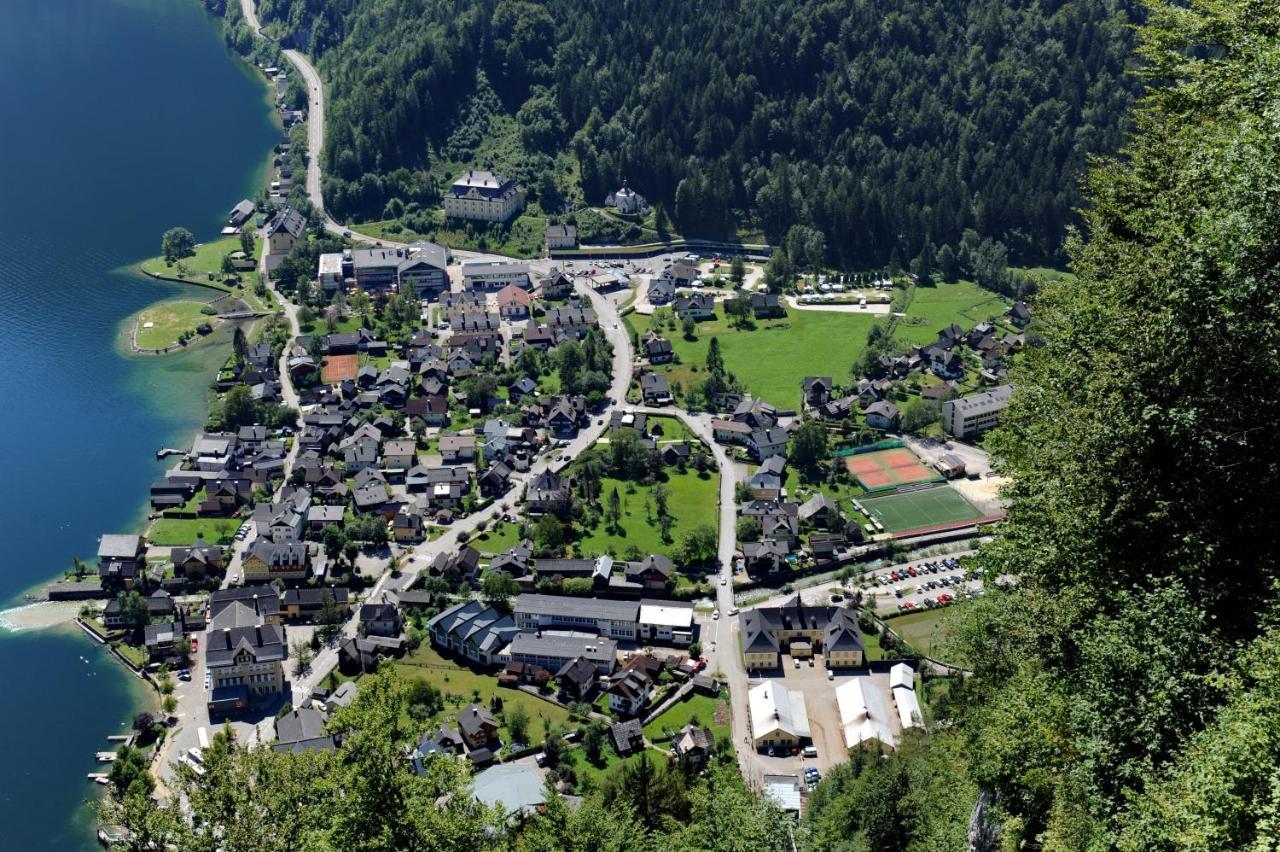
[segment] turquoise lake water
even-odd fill
[[[214,237],[231,205],[254,191],[271,146],[279,137],[261,81],[223,47],[219,29],[195,0],[3,0],[0,4],[0,281],[0,461],[0,513],[6,553],[0,564],[0,602],[13,607],[30,588],[61,573],[73,555],[93,556],[99,534],[136,530],[143,519],[147,487],[163,470],[153,459],[157,447],[185,442],[204,419],[208,382],[227,351],[223,342],[159,360],[128,356],[119,349],[122,320],[154,300],[183,293],[183,286],[157,283],[130,271],[130,264],[159,251],[160,235],[171,225],[185,225],[201,240]],[[92,757],[148,700],[136,681],[87,639],[66,628],[15,633],[0,630],[0,669],[6,693],[0,703],[0,850],[96,849],[87,802],[96,792],[84,775],[97,768]]]

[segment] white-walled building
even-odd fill
[[[748,702],[753,744],[757,748],[772,746],[797,746],[801,740],[811,738],[810,727],[803,692],[790,690],[779,680],[767,680],[748,691]]]
[[[636,214],[648,209],[648,204],[645,198],[630,188],[625,180],[623,186],[609,196],[606,200],[606,206],[613,207],[621,214]]]
[[[521,211],[525,202],[525,191],[520,185],[509,179],[486,170],[469,170],[461,175],[452,185],[444,198],[444,210],[447,217],[451,218],[484,221],[505,222]]]
[[[526,290],[530,287],[529,263],[522,261],[490,257],[466,259],[461,262],[464,287],[467,291],[486,290],[499,290],[512,284]]]
[[[881,691],[872,683],[869,676],[854,677],[837,687],[835,691],[845,741],[848,748],[853,748],[870,741],[877,741],[889,747],[895,747],[896,742],[890,723],[889,711]]]
[[[892,667],[890,674],[891,690],[901,725],[904,730],[913,727],[923,728],[923,714],[914,687],[915,672],[907,663],[899,663]]]
[[[525,593],[517,597],[513,612],[518,628],[523,631],[534,631],[559,629],[592,631],[608,638],[633,641],[637,638],[637,628],[640,604],[635,601],[627,601]]]
[[[942,424],[947,434],[962,439],[982,434],[995,426],[1008,404],[1013,392],[1013,387],[1009,385],[1001,385],[984,392],[948,401],[942,403]]]

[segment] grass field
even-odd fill
[[[941,283],[934,287],[916,287],[905,317],[896,325],[895,336],[901,342],[916,345],[924,345],[934,341],[939,330],[955,322],[967,330],[977,323],[987,319],[1001,316],[1009,302],[998,294],[983,289],[973,282],[959,281],[951,284]]]
[[[463,228],[445,220],[442,210],[432,212],[431,229],[424,233],[409,228],[398,220],[383,220],[352,225],[353,230],[376,239],[397,242],[412,242],[418,240],[428,240],[457,249],[494,252],[518,257],[531,258],[541,255],[547,218],[527,212],[517,217],[504,227],[493,226],[491,230],[472,236]]]
[[[958,605],[954,604],[952,606],[899,615],[886,619],[887,625],[904,641],[926,655],[935,656],[936,649],[945,641],[951,630],[952,618]]]
[[[474,537],[469,543],[478,550],[496,555],[501,553],[518,544],[520,540],[520,525],[508,523],[504,521],[490,526],[488,530]]]
[[[168,263],[162,255],[143,261],[141,265],[144,271],[152,274],[189,280],[207,280],[209,272],[213,274],[215,280],[222,281],[222,260],[224,256],[241,248],[239,236],[228,236],[197,245],[194,256],[184,258],[174,263]],[[179,263],[185,270],[185,275],[179,268]]]
[[[893,533],[978,519],[983,515],[955,489],[945,486],[922,490],[859,500],[863,507],[883,525],[887,531]]]
[[[793,310],[786,318],[759,322],[753,331],[732,329],[723,318],[698,324],[697,338],[690,342],[678,331],[663,330],[682,363],[662,368],[671,381],[688,388],[704,381],[706,356],[711,337],[717,337],[727,369],[741,380],[748,391],[780,407],[791,408],[800,405],[803,378],[807,375],[831,375],[837,382],[848,381],[851,367],[864,348],[868,330],[877,321],[874,316],[843,313]],[[630,313],[625,320],[641,335],[650,327],[650,317]]]
[[[147,538],[154,544],[162,546],[184,546],[191,545],[201,536],[208,541],[223,544],[229,544],[241,522],[233,518],[161,518],[154,522]]]
[[[676,519],[671,533],[673,541],[670,545],[663,542],[652,497],[652,486],[638,484],[606,478],[601,480],[601,505],[605,505],[611,490],[616,487],[621,501],[620,531],[615,533],[604,519],[594,529],[585,531],[581,539],[581,549],[584,555],[606,554],[619,556],[633,544],[645,554],[658,553],[670,555],[690,530],[704,524],[716,529],[719,482],[714,474],[701,479],[694,471],[681,475],[671,470],[668,481],[664,483],[668,493],[668,511]]]
[[[200,312],[206,306],[205,302],[185,300],[171,300],[157,303],[145,309],[137,315],[135,343],[142,349],[161,349],[177,343],[180,336],[185,332],[194,332],[197,327],[203,323],[213,323],[213,318]]]
[[[394,666],[401,677],[427,681],[446,695],[446,708],[422,727],[426,731],[443,721],[455,721],[459,711],[473,702],[474,692],[479,691],[479,703],[488,708],[493,695],[498,695],[502,699],[504,710],[509,713],[517,705],[522,706],[529,716],[528,733],[528,745],[540,744],[543,739],[543,720],[546,719],[566,730],[570,725],[570,714],[563,708],[519,690],[498,687],[495,676],[475,672],[443,657],[426,642]],[[499,733],[505,745],[511,738],[504,727]]]
[[[641,760],[648,760],[653,766],[660,766],[664,756],[654,749],[646,749],[632,754],[625,758],[620,757],[614,749],[610,741],[603,747],[601,765],[592,764],[587,758],[585,751],[581,748],[575,748],[568,753],[564,763],[572,765],[580,782],[587,780],[588,785],[597,788],[606,777],[623,767],[637,764]]]
[[[721,699],[699,694],[694,694],[670,708],[644,727],[645,736],[652,743],[668,743],[670,739],[669,734],[677,731],[695,720],[698,726],[709,728],[718,740],[731,736],[729,724],[729,705]],[[719,706],[719,721],[717,723],[717,710]]]

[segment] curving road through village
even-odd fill
[[[719,576],[714,578],[717,609],[721,617],[703,621],[701,638],[710,671],[726,679],[730,690],[733,743],[746,781],[758,785],[766,768],[751,745],[747,698],[748,676],[738,649],[737,620],[727,615],[734,606],[733,570],[736,551],[736,488],[746,472],[714,439],[709,416],[671,407],[656,409],[625,405],[626,393],[631,381],[634,356],[630,335],[616,304],[593,289],[582,278],[573,277],[576,292],[590,303],[613,350],[612,381],[607,409],[558,454],[548,454],[531,466],[529,472],[513,477],[512,494],[519,494],[527,483],[547,469],[559,469],[568,463],[554,460],[563,457],[571,460],[602,437],[613,407],[677,417],[711,450],[720,474],[718,541]],[[282,52],[306,82],[308,93],[308,162],[306,188],[309,199],[321,215],[327,232],[373,243],[377,239],[355,232],[332,219],[326,212],[321,187],[321,153],[324,142],[324,85],[318,72],[304,54],[288,48]],[[368,600],[379,601],[387,590],[407,590],[441,553],[452,553],[484,524],[490,523],[508,511],[511,500],[500,500],[454,523],[442,537],[415,546],[404,555],[398,576],[385,571],[373,588]],[[337,664],[337,642],[319,652],[306,673],[293,679],[293,705],[298,706]],[[240,0],[244,17],[256,34],[263,36],[253,0]],[[299,333],[295,307],[278,295],[295,336]],[[281,369],[286,399],[295,405],[297,399],[286,369]],[[356,635],[355,615],[342,629],[343,637]],[[385,246],[403,245],[392,241],[379,240]],[[478,253],[456,251],[457,258]]]

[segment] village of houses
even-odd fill
[[[335,748],[325,720],[358,693],[362,676],[384,665],[431,684],[443,700],[426,708],[403,757],[418,769],[442,755],[474,764],[476,796],[516,812],[538,807],[548,772],[572,793],[575,779],[551,736],[580,752],[584,726],[602,726],[612,752],[597,769],[647,753],[696,762],[734,753],[749,782],[797,812],[823,772],[857,748],[891,749],[912,729],[930,725],[926,682],[950,669],[884,634],[886,616],[935,609],[982,590],[982,581],[942,551],[961,552],[1000,512],[979,440],[1009,402],[1004,362],[1021,348],[1030,314],[1022,301],[990,321],[938,329],[936,342],[884,358],[880,377],[809,375],[800,382],[800,408],[785,409],[744,389],[722,393],[705,411],[686,410],[661,367],[674,361],[673,337],[653,328],[633,335],[623,316],[641,307],[698,323],[724,316],[726,294],[713,288],[722,253],[667,252],[636,260],[554,256],[578,248],[572,225],[547,227],[547,258],[532,261],[451,251],[440,245],[355,243],[340,253],[320,254],[312,284],[340,306],[334,321],[304,333],[287,302],[285,333],[259,334],[227,364],[215,388],[223,398],[244,387],[255,405],[296,408],[295,422],[248,422],[198,435],[150,489],[155,522],[195,531],[181,544],[160,544],[144,535],[103,534],[95,582],[57,584],[51,596],[102,598],[82,620],[147,677],[172,687],[171,730],[156,754],[155,773],[200,772],[201,750],[224,724],[241,739],[288,751]],[[695,560],[681,540],[643,551],[621,539],[584,548],[586,534],[619,524],[583,459],[592,454],[618,465],[623,446],[638,456],[644,484],[708,481],[705,513],[714,539]],[[444,198],[447,216],[505,222],[524,205],[521,187],[490,172],[465,172]],[[800,483],[787,464],[794,434],[810,421],[830,429],[834,489]],[[895,389],[921,375],[940,408],[941,436],[903,435]],[[265,275],[309,238],[306,218],[285,206],[271,211],[262,232]],[[758,322],[786,317],[799,304],[759,286],[758,256],[743,294]],[[626,185],[606,201],[621,214],[637,213],[644,200]],[[409,326],[381,321],[386,305],[411,299],[415,311]],[[843,444],[840,425],[854,422],[876,434],[863,446]],[[250,227],[252,212],[236,208],[230,227]],[[356,317],[350,307],[360,293],[373,313]],[[967,374],[981,387],[957,396]]]

